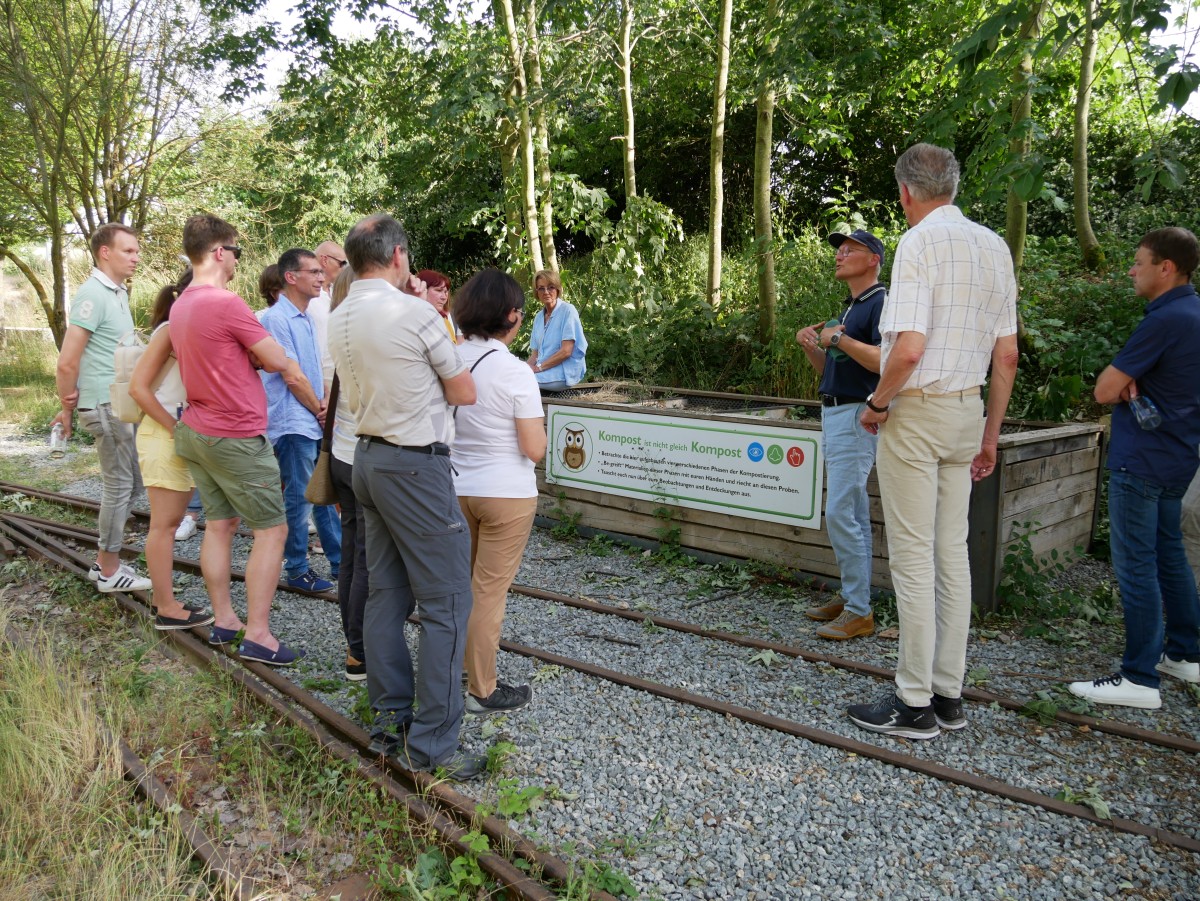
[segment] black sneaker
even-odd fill
[[[154,626],[156,630],[163,631],[188,629],[211,624],[214,620],[213,614],[201,611],[197,611],[185,608],[187,615],[182,618],[172,618],[156,613],[154,620]]]
[[[398,728],[392,727],[375,726],[370,732],[370,742],[368,750],[374,755],[391,756],[403,747],[411,722],[406,722]]]
[[[467,754],[460,746],[450,757],[437,764],[425,764],[411,754],[407,761],[402,760],[412,772],[430,772],[435,778],[461,782],[472,780],[486,774],[487,770],[487,756]]]
[[[532,695],[531,687],[527,685],[519,686],[513,686],[497,681],[496,689],[485,699],[479,699],[473,695],[467,694],[465,706],[467,712],[477,715],[486,715],[512,712],[525,706],[530,702]]]
[[[934,692],[932,698],[932,705],[936,722],[941,728],[949,730],[958,730],[964,728],[967,724],[963,709],[962,699],[942,696]]]
[[[938,737],[940,730],[932,704],[924,708],[912,708],[905,704],[894,693],[890,692],[877,703],[856,705],[847,708],[848,715],[855,724],[870,731],[901,737],[923,740]]]
[[[348,681],[357,682],[365,680],[367,677],[365,662],[359,660],[349,653],[347,653],[345,667],[345,677]]]

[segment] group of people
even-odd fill
[[[537,312],[526,362],[508,351],[525,318],[525,297],[516,280],[494,269],[476,274],[455,293],[451,317],[449,279],[433,270],[411,273],[407,234],[394,218],[380,213],[357,222],[342,245],[288,250],[259,282],[268,307],[260,321],[228,287],[241,255],[236,228],[213,215],[192,216],[183,229],[189,272],[159,294],[151,317],[155,329],[128,388],[147,416],[137,429],[113,417],[107,398],[114,348],[133,327],[125,285],[139,263],[138,235],[122,225],[103,225],[91,239],[96,268],[76,296],[58,365],[59,421],[69,434],[74,411],[96,441],[104,483],[97,558],[90,575],[102,592],[154,588],[155,625],[164,629],[211,625],[211,644],[238,643],[242,658],[286,666],[304,655],[272,635],[268,616],[283,562],[289,585],[319,591],[333,586],[313,574],[306,555],[311,506],[303,497],[323,439],[330,443],[330,475],[341,513],[319,508],[315,519],[337,583],[350,679],[365,678],[373,711],[373,749],[404,753],[409,766],[469,778],[483,771],[485,758],[462,753],[457,740],[462,715],[516,710],[530,702],[531,688],[499,681],[496,661],[506,597],[528,540],[536,506],[535,464],[547,451],[540,390],[562,390],[584,377],[587,341],[555,272],[536,273]],[[1017,367],[1016,280],[1005,241],[954,207],[960,169],[951,151],[919,143],[901,154],[894,169],[908,229],[895,249],[889,290],[880,281],[885,245],[867,229],[831,235],[836,275],[850,290],[841,316],[800,330],[795,338],[820,374],[828,533],[842,574],[840,598],[807,611],[822,639],[845,640],[872,634],[872,537],[866,481],[873,466],[878,473],[900,629],[895,688],[879,701],[849,706],[851,721],[874,732],[924,740],[967,725],[961,698],[972,601],[967,536],[971,482],[990,477]],[[1158,708],[1160,674],[1200,683],[1200,604],[1180,532],[1186,495],[1196,501],[1190,521],[1200,527],[1200,452],[1200,304],[1190,280],[1200,258],[1194,234],[1166,227],[1142,238],[1130,274],[1147,314],[1094,389],[1097,402],[1115,405],[1109,454],[1112,551],[1126,617],[1126,651],[1119,673],[1070,685],[1071,692],[1099,703]],[[173,595],[171,545],[196,485],[208,517],[200,560],[213,612],[186,607]],[[152,511],[145,579],[120,562],[119,553],[131,497],[144,478]],[[236,614],[230,598],[231,541],[242,522],[255,536],[246,571],[246,621]],[[416,610],[421,616],[416,676],[404,626]],[[1139,397],[1151,397],[1160,414],[1150,428],[1131,409]]]
[[[562,300],[558,274],[539,271],[534,284],[541,300],[528,361],[508,351],[525,318],[525,295],[516,280],[494,269],[476,274],[457,291],[450,317],[448,277],[428,269],[411,274],[407,235],[392,217],[378,214],[358,222],[344,243],[286,251],[259,281],[268,308],[258,318],[229,286],[242,253],[235,227],[214,215],[195,215],[184,224],[183,244],[190,266],[178,283],[160,291],[152,312],[153,331],[129,381],[129,394],[146,414],[137,427],[114,417],[109,397],[115,348],[134,328],[125,284],[139,265],[138,234],[121,224],[103,225],[90,240],[96,268],[75,297],[56,375],[61,409],[55,420],[70,434],[74,413],[95,438],[103,482],[97,561],[89,575],[103,592],[153,589],[155,627],[162,630],[210,626],[210,645],[236,644],[241,658],[277,666],[293,665],[305,652],[278,639],[270,629],[270,607],[283,568],[289,586],[320,592],[334,586],[313,573],[308,561],[308,523],[314,519],[337,584],[349,679],[365,679],[373,710],[372,747],[383,753],[403,752],[409,767],[469,778],[483,771],[485,758],[461,753],[457,738],[464,709],[480,715],[519,709],[531,701],[531,687],[499,681],[496,662],[505,602],[532,527],[537,494],[534,466],[547,451],[540,392],[575,385],[585,374],[586,341],[574,307]],[[207,520],[199,560],[213,611],[185,605],[172,592],[172,545],[196,488]],[[131,498],[145,480],[152,519],[146,549],[149,580],[122,563],[119,555]],[[254,535],[245,575],[246,621],[233,608],[230,585],[233,537],[243,522]],[[329,476],[339,504],[314,510],[304,496],[323,440],[330,442]],[[420,637],[416,673],[405,634],[405,621],[418,610]]]
[[[1016,282],[1008,247],[998,235],[965,217],[954,205],[960,166],[951,151],[919,143],[903,153],[894,167],[902,208],[910,228],[896,247],[890,290],[878,280],[886,255],[882,241],[865,229],[831,235],[836,275],[850,290],[842,316],[798,330],[796,339],[821,378],[823,452],[827,474],[826,525],[841,575],[841,592],[832,602],[806,610],[822,639],[845,640],[874,633],[871,605],[872,537],[866,482],[873,465],[877,470],[899,620],[899,650],[894,687],[880,701],[849,706],[850,720],[868,731],[926,740],[967,725],[961,699],[971,607],[971,580],[967,546],[970,483],[993,476],[1000,430],[1017,370]],[[1145,317],[1115,360],[1097,379],[1095,400],[1114,406],[1108,458],[1112,558],[1121,590],[1126,632],[1126,652],[1118,673],[1069,685],[1070,692],[1098,703],[1158,709],[1160,675],[1200,683],[1200,476],[1200,307],[1191,279],[1200,259],[1196,237],[1181,227],[1152,230],[1140,241],[1130,273],[1136,294],[1147,301]],[[1152,398],[1160,419],[1140,422],[1130,405],[1141,395]],[[1181,519],[1190,532],[1196,570],[1189,570]],[[985,405],[981,392],[991,370]]]

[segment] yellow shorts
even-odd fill
[[[177,455],[173,435],[147,415],[137,429],[136,445],[143,481],[146,486],[191,493],[195,485],[186,460]]]

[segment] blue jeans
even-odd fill
[[[822,437],[826,476],[825,523],[841,574],[842,593],[846,608],[856,616],[865,616],[871,613],[870,601],[872,557],[872,536],[868,495],[866,485],[868,477],[875,464],[877,436],[866,431],[858,422],[864,404],[847,404],[822,408]]]
[[[1126,646],[1120,674],[1139,685],[1158,688],[1160,679],[1155,667],[1164,652],[1174,660],[1200,661],[1200,601],[1181,538],[1181,507],[1186,488],[1167,488],[1125,472],[1112,471],[1109,483],[1110,544],[1112,560],[1120,588],[1126,632]]]
[[[316,523],[318,535],[332,570],[335,574],[339,570],[341,558],[341,531],[334,507],[325,506],[314,508],[303,496],[315,465],[319,451],[320,440],[287,433],[275,441],[274,448],[280,470],[288,527],[288,534],[285,546],[285,574],[290,579],[304,575],[309,569],[308,554],[308,521],[311,516]]]

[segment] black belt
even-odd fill
[[[820,395],[822,406],[827,407],[833,407],[850,404],[860,404],[865,403],[865,399],[860,397],[855,397],[828,395]]]
[[[422,446],[409,446],[399,445],[378,436],[359,436],[371,443],[382,444],[391,447],[413,452],[431,455],[450,456],[450,449],[446,444],[438,442]]]

